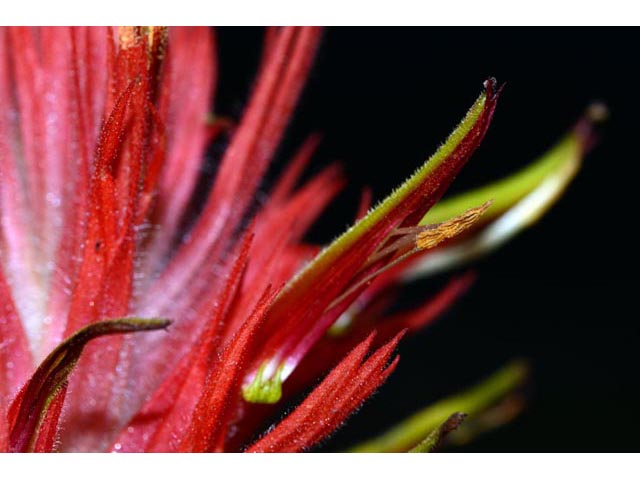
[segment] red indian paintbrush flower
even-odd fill
[[[561,192],[576,171],[590,135],[588,121],[582,121],[563,141],[529,168],[491,186],[434,205],[481,142],[489,126],[500,91],[491,78],[458,127],[440,149],[399,188],[372,210],[365,194],[356,224],[323,250],[302,241],[306,231],[344,185],[339,169],[332,165],[296,189],[297,182],[319,141],[310,136],[259,208],[254,200],[305,82],[321,34],[318,28],[268,28],[258,76],[243,116],[235,126],[209,114],[216,74],[213,33],[207,28],[90,28],[11,28],[0,30],[0,451],[303,451],[327,437],[385,381],[399,362],[394,350],[404,333],[424,327],[468,288],[469,276],[455,277],[441,292],[413,310],[387,315],[400,283],[437,271],[488,251],[537,218]],[[407,450],[433,430],[417,450],[428,450],[463,418],[462,415],[412,420],[417,429],[373,442],[378,451]],[[230,141],[200,214],[191,228],[183,228],[207,145],[221,135]],[[283,402],[321,379],[302,403],[263,434],[263,427]],[[502,376],[491,384],[493,396],[508,389]],[[476,395],[466,410],[472,411],[491,402]]]

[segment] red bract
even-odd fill
[[[365,193],[357,224],[322,251],[302,240],[308,228],[345,184],[338,167],[332,166],[295,188],[320,139],[310,136],[259,209],[254,200],[296,104],[320,40],[319,28],[269,28],[259,72],[244,114],[235,127],[209,114],[216,76],[214,37],[207,28],[55,28],[12,28],[0,30],[0,208],[2,214],[0,288],[0,449],[11,451],[301,451],[311,447],[330,434],[381,385],[398,363],[393,353],[404,329],[414,330],[428,323],[468,287],[469,276],[456,279],[433,299],[411,311],[385,316],[402,273],[428,250],[472,225],[489,207],[488,203],[432,226],[419,224],[483,139],[493,115],[499,92],[491,79],[463,121],[437,153],[385,201],[365,215],[371,196]],[[194,193],[206,146],[219,135],[229,136],[229,144],[198,219],[187,231],[181,230]],[[258,433],[275,409],[256,404],[274,404],[315,383],[322,374],[327,376],[298,407],[262,436]],[[349,326],[338,337],[326,334],[332,325],[339,327],[347,315]]]

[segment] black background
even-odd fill
[[[310,131],[320,131],[325,136],[312,171],[336,159],[343,164],[351,184],[310,234],[315,241],[328,241],[352,220],[361,186],[371,185],[376,199],[381,199],[443,142],[479,93],[483,80],[490,75],[507,84],[486,140],[452,187],[453,192],[496,179],[530,162],[568,130],[591,100],[602,100],[610,107],[610,119],[603,128],[599,145],[590,153],[579,176],[559,204],[534,228],[525,232],[499,252],[473,266],[480,276],[472,291],[432,327],[402,344],[400,367],[385,386],[341,431],[321,447],[326,450],[338,450],[359,439],[364,439],[428,403],[467,387],[516,356],[530,359],[533,369],[526,410],[517,420],[463,447],[469,451],[637,451],[639,446],[638,333],[636,309],[622,307],[632,303],[635,281],[635,206],[638,120],[637,30],[568,28],[338,28],[326,30],[312,75],[278,158],[281,163]],[[260,29],[219,28],[220,76],[215,111],[238,118],[258,62],[262,33]],[[433,290],[441,279],[417,285],[410,294],[419,297]]]

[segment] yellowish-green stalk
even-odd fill
[[[431,453],[438,449],[445,437],[451,432],[457,429],[466,417],[466,414],[459,412],[453,414],[444,422],[436,428],[423,440],[409,451],[409,453]]]
[[[509,364],[476,386],[464,392],[442,400],[416,413],[381,435],[354,447],[351,451],[356,452],[400,452],[409,450],[418,444],[450,417],[454,412],[464,412],[471,417],[489,407],[522,384],[526,376],[527,368],[523,362],[516,361]]]
[[[427,213],[420,223],[424,225],[440,222],[491,198],[494,202],[483,216],[476,230],[467,238],[454,242],[428,255],[404,274],[404,281],[411,281],[455,268],[490,253],[539,220],[561,196],[577,173],[582,163],[583,145],[579,136],[572,132],[533,164],[517,173],[494,183],[440,202]]]
[[[490,200],[494,201],[483,217],[484,222],[491,220],[505,212],[528,194],[535,190],[547,177],[560,175],[567,171],[568,165],[575,165],[579,163],[582,155],[582,144],[577,134],[571,133],[538,159],[523,169],[505,178],[481,187],[441,201],[428,211],[419,224],[426,225],[445,221],[460,214],[466,210]]]

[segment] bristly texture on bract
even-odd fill
[[[392,194],[372,209],[365,193],[356,224],[323,250],[304,242],[305,232],[345,184],[337,166],[330,166],[299,187],[299,178],[317,147],[318,137],[310,136],[259,207],[254,201],[307,78],[321,35],[319,28],[268,28],[256,82],[239,122],[217,119],[210,111],[217,77],[213,32],[205,28],[54,28],[2,28],[0,39],[0,451],[228,451],[283,452],[308,450],[337,429],[391,374],[399,361],[394,352],[402,336],[425,326],[467,289],[470,276],[455,277],[442,291],[412,310],[387,314],[401,283],[457,265],[491,250],[536,219],[559,196],[577,170],[591,136],[588,120],[583,120],[557,146],[530,167],[495,184],[434,205],[481,142],[491,121],[501,89],[490,79],[457,128],[435,154]],[[436,415],[430,409],[376,443],[376,450],[429,450],[462,422],[462,410],[472,415],[496,403],[523,378],[519,366],[445,403]],[[229,143],[197,221],[185,231],[184,226],[207,145],[222,135]],[[280,407],[314,385],[310,395],[267,430]]]

